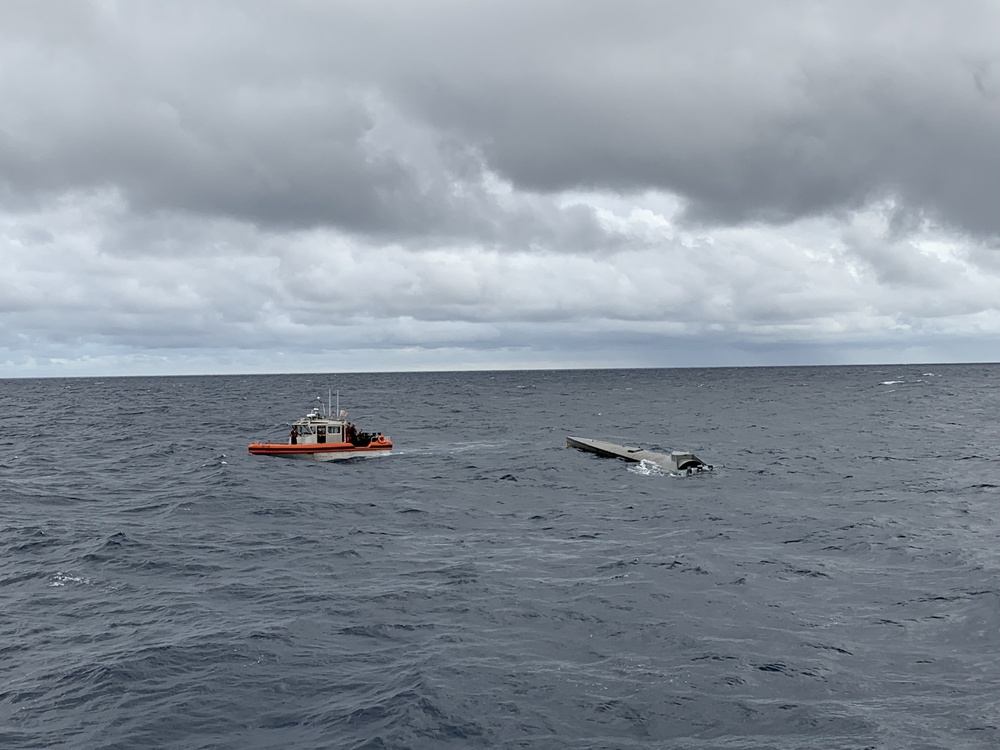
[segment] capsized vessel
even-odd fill
[[[253,455],[275,456],[320,461],[327,461],[388,452],[393,446],[391,440],[380,432],[369,433],[359,430],[355,424],[347,420],[347,411],[339,411],[339,392],[337,410],[333,409],[330,403],[324,411],[322,403],[303,417],[293,422],[287,443],[250,443],[247,451]]]
[[[586,438],[567,436],[566,446],[608,457],[617,458],[634,462],[648,461],[672,472],[690,474],[711,470],[713,466],[704,462],[693,453],[685,451],[673,451],[669,454],[646,450],[639,447],[628,446]]]

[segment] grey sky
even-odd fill
[[[1000,313],[1000,5],[994,2],[625,1],[423,2],[7,0],[0,13],[0,375],[562,366],[713,365],[998,359]]]

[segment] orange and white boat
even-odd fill
[[[247,447],[251,455],[273,456],[320,461],[336,460],[389,452],[393,446],[391,440],[380,432],[370,433],[359,430],[354,423],[347,421],[347,411],[339,411],[339,397],[338,393],[338,411],[329,408],[324,412],[322,406],[318,406],[305,416],[295,421],[292,425],[287,443],[252,443]]]

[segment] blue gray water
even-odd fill
[[[97,749],[538,748],[980,749],[1000,747],[1000,365],[0,380],[0,747]],[[248,456],[245,445],[257,439],[284,440],[290,423],[332,388],[361,427],[385,431],[396,443],[394,454],[328,465]],[[695,452],[717,467],[713,474],[680,477],[563,448],[567,433]]]

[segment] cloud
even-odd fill
[[[595,3],[542,3],[507,11],[496,6],[486,25],[464,24],[480,33],[457,41],[447,23],[436,31],[413,17],[415,41],[431,37],[436,53],[431,61],[399,68],[389,80],[394,96],[426,120],[478,144],[492,168],[521,188],[552,191],[585,187],[624,191],[657,189],[679,194],[689,201],[689,217],[729,223],[756,220],[778,222],[862,206],[872,198],[895,197],[970,232],[995,236],[1000,225],[990,202],[1000,188],[1000,152],[993,146],[1000,134],[1000,46],[993,31],[1000,22],[1000,9],[993,3],[963,3],[961,13],[935,3],[706,3],[631,3],[622,7]],[[421,59],[420,42],[410,42],[405,53]]]
[[[0,11],[0,286],[0,372],[159,367],[165,357],[178,369],[339,366],[340,351],[358,368],[515,365],[760,363],[768,361],[840,361],[869,352],[959,351],[943,344],[949,333],[968,341],[996,335],[1000,183],[1000,11],[994,2],[721,2],[549,0],[542,2],[338,2],[33,2],[11,0]]]
[[[68,3],[77,33],[18,2],[6,10],[6,59],[3,174],[17,190],[48,191],[117,185],[139,211],[162,208],[223,215],[268,225],[328,225],[361,232],[432,233],[477,228],[459,218],[471,211],[485,222],[496,208],[482,199],[483,176],[492,170],[519,189],[544,192],[599,188],[626,192],[658,189],[685,197],[690,218],[730,223],[751,220],[782,222],[865,204],[872,197],[891,195],[970,232],[995,235],[1000,227],[992,198],[1000,188],[1000,73],[996,35],[1000,12],[993,2],[963,2],[961,13],[932,2],[836,3],[633,2],[620,7],[595,2],[485,3],[467,7],[448,2],[406,3],[171,3]]]

